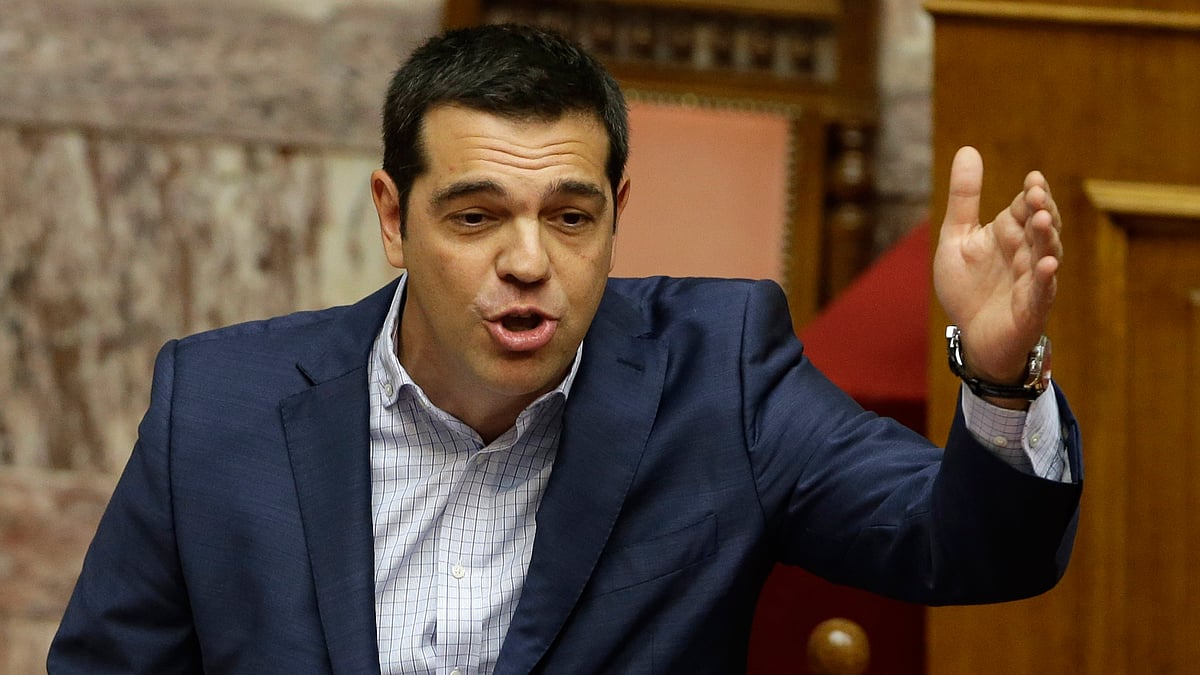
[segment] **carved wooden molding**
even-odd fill
[[[1084,189],[1093,203],[1102,210],[1120,213],[1164,217],[1200,219],[1200,186],[1153,183],[1131,182],[1090,179],[1084,181]]]
[[[954,16],[1057,23],[1077,24],[1087,26],[1131,27],[1183,31],[1200,31],[1200,12],[1191,12],[1160,10],[1017,2],[1001,0],[926,0],[924,8],[935,16]]]
[[[804,0],[799,2],[795,0],[607,0],[613,4],[637,6],[657,5],[685,9],[719,10],[768,15],[791,16],[834,17],[841,11],[842,4],[841,0]]]
[[[1083,183],[1083,191],[1100,216],[1097,230],[1094,263],[1100,269],[1101,293],[1109,295],[1109,299],[1125,302],[1124,279],[1127,273],[1128,240],[1131,235],[1145,235],[1184,234],[1200,236],[1200,186],[1087,179]]]
[[[1127,308],[1129,302],[1128,279],[1132,272],[1129,260],[1130,238],[1136,236],[1175,234],[1200,235],[1200,186],[1088,179],[1083,181],[1083,191],[1098,214],[1090,260],[1095,269],[1095,284],[1091,291],[1091,301],[1098,307],[1110,308],[1111,314],[1093,337],[1103,345],[1128,345],[1130,331]],[[1099,411],[1106,416],[1108,429],[1119,438],[1127,432],[1126,415],[1119,409],[1120,397],[1112,397],[1107,405],[1112,408]],[[1125,359],[1115,359],[1107,365],[1110,385],[1121,391],[1127,390],[1129,376]],[[1190,294],[1194,324],[1200,336],[1200,288]]]
[[[869,121],[875,120],[875,49],[878,14],[876,0],[447,0],[444,24],[451,28],[485,23],[514,22],[543,25],[573,37],[599,56],[626,87],[734,98],[753,98],[768,101],[816,105],[829,118],[853,116]]]
[[[684,76],[698,74],[708,77],[756,77],[766,87],[835,82],[839,71],[836,35],[838,3],[825,1],[814,4],[792,3],[805,11],[787,10],[785,3],[769,2],[755,12],[738,3],[703,0],[663,3],[629,0],[599,0],[592,2],[543,2],[536,0],[490,0],[481,9],[481,20],[486,23],[537,23],[570,35],[596,53],[619,75],[624,71],[657,70]]]
[[[1195,233],[1200,230],[1200,186],[1115,181],[1092,179],[1083,181],[1084,192],[1095,207],[1110,216],[1113,224],[1128,230],[1136,230],[1143,233]]]
[[[781,115],[792,118],[796,118],[804,114],[809,107],[801,104],[761,99],[716,96],[691,92],[682,93],[657,89],[650,89],[633,86],[624,86],[620,88],[628,102],[638,101],[642,102],[717,110],[737,110]]]

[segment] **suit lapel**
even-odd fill
[[[579,598],[608,539],[635,474],[658,407],[667,361],[665,348],[646,334],[645,319],[626,299],[608,292],[586,338],[583,357],[564,415],[564,425],[553,472],[537,516],[537,532],[527,579],[497,666],[497,672],[528,672],[534,668],[558,635]],[[334,673],[379,673],[374,606],[374,564],[370,477],[367,366],[370,348],[386,314],[396,284],[391,284],[329,323],[325,337],[312,343],[309,354],[297,363],[313,386],[284,400],[280,406],[316,589],[318,608]]]
[[[645,320],[627,300],[610,292],[606,296],[585,340],[582,361],[566,406],[562,435],[551,477],[537,515],[537,528],[531,562],[522,594],[499,658],[497,673],[526,673],[533,669],[557,637],[590,577],[611,532],[639,464],[659,404],[667,361],[666,348],[645,334]]]
[[[395,288],[393,284],[345,311],[344,315],[328,323],[325,335],[311,343],[309,354],[297,363],[313,386],[282,401],[280,407],[316,590],[318,609],[334,673],[379,673],[374,604],[374,566],[370,470],[367,367],[370,348],[386,314]]]

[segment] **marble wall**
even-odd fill
[[[439,0],[227,0],[206,2],[82,0],[5,0],[0,17],[0,600],[0,673],[38,672],[96,522],[131,447],[147,398],[154,353],[165,340],[213,326],[299,309],[353,301],[393,276],[381,255],[366,176],[378,165],[377,110],[389,71],[441,21]],[[881,93],[884,104],[876,176],[881,188],[880,248],[906,230],[923,212],[928,193],[928,25],[917,0],[886,0],[882,5]]]
[[[922,9],[921,0],[880,0],[880,32],[878,90],[881,111],[880,126],[876,140],[874,176],[877,193],[874,240],[876,254],[881,252],[926,217],[931,190],[932,128],[931,96],[932,90],[932,17]]]
[[[381,254],[366,176],[378,165],[377,112],[388,75],[420,39],[437,29],[440,7],[416,4],[280,7],[247,3],[116,2],[96,0],[6,0],[0,16],[0,594],[0,673],[37,673],[99,515],[130,449],[147,399],[153,355],[166,339],[240,320],[354,300],[393,277]]]

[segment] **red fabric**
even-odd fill
[[[837,384],[867,409],[895,418],[921,433],[925,428],[927,348],[931,278],[931,254],[928,224],[922,224],[883,255],[800,333],[810,359]],[[866,674],[917,675],[924,672],[924,609],[830,583],[799,569],[776,566],[763,589],[752,630],[748,668],[750,675],[809,672],[804,653],[810,631],[826,618],[845,617],[860,623],[868,635],[872,660]]]
[[[924,407],[926,398],[927,350],[930,293],[932,288],[930,235],[928,224],[921,224],[883,255],[800,333],[810,359],[832,380],[864,406],[873,409],[874,404]]]

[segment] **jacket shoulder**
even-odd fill
[[[763,280],[699,277],[677,277],[653,276],[641,278],[610,278],[608,285],[609,292],[619,296],[636,305],[649,308],[664,308],[674,306],[728,307],[732,301],[746,301],[757,295],[784,297],[782,289],[775,281]]]
[[[178,346],[182,349],[202,349],[206,346],[269,343],[275,341],[312,340],[319,336],[342,337],[339,333],[348,332],[360,335],[354,342],[371,342],[389,308],[398,282],[393,282],[356,303],[313,310],[298,311],[280,316],[238,323],[193,334],[179,340]]]
[[[267,339],[278,335],[311,329],[337,319],[340,314],[344,313],[347,307],[340,306],[316,310],[305,310],[268,318],[245,321],[198,332],[179,339],[178,344],[181,348],[198,347],[207,343]]]

